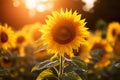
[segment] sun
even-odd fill
[[[0,25],[0,44],[3,49],[7,49],[10,48],[15,47],[15,38],[13,30],[9,27],[8,26],[6,23],[5,26]]]
[[[46,21],[46,25],[43,26],[41,30],[40,30],[43,34],[41,38],[44,39],[44,44],[47,45],[48,45],[48,52],[51,53],[55,53],[59,54],[64,55],[65,52],[67,55],[71,55],[71,54],[73,50],[74,49],[78,49],[79,46],[80,48],[80,44],[85,42],[86,41],[85,38],[89,34],[87,30],[89,28],[84,27],[86,23],[85,20],[85,19],[80,20],[81,18],[81,14],[78,15],[78,13],[76,11],[72,13],[72,10],[69,10],[69,12],[66,8],[66,11],[63,11],[61,8],[60,12],[54,11],[52,12],[52,16],[49,15],[47,20]]]

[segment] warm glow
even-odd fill
[[[46,10],[46,6],[42,4],[37,6],[37,10],[38,12],[42,12]]]
[[[96,0],[82,0],[85,4],[83,7],[84,12],[85,11],[89,11],[92,7],[93,9],[94,4]]]
[[[31,10],[31,9],[35,9],[38,2],[38,0],[25,0],[24,3],[26,7],[27,8]]]
[[[20,1],[18,0],[13,0],[13,5],[14,7],[18,7],[20,5]]]
[[[53,1],[55,0],[13,0],[13,6],[16,7],[17,7],[21,4],[22,4],[29,10],[30,16],[32,12],[33,15],[33,13],[38,12],[42,12],[50,10],[53,8]]]

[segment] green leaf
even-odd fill
[[[72,58],[73,63],[78,69],[79,70],[86,71],[87,69],[87,64],[79,57],[77,56]]]
[[[92,58],[90,60],[94,63],[96,63],[100,61],[103,55],[104,56],[106,54],[105,50],[101,49],[97,48],[99,49],[95,49],[91,51],[90,50],[90,54]]]
[[[33,72],[34,71],[38,71],[48,68],[55,66],[58,62],[58,60],[53,61],[49,60],[45,60],[47,61],[41,62],[39,63],[34,66],[31,71]]]
[[[120,69],[120,59],[119,59],[115,60],[115,62],[113,64],[114,67]]]
[[[47,70],[42,71],[38,76],[36,80],[43,80],[45,78],[52,76],[54,77],[54,75],[50,69],[45,69]]]
[[[77,74],[73,71],[62,75],[61,80],[82,80],[82,78]]]
[[[67,59],[68,64],[69,65],[65,66],[64,71],[68,73],[74,71],[84,80],[87,80],[86,75],[85,75],[87,71],[87,65],[81,58],[76,56],[76,57],[71,58],[73,59]]]
[[[75,71],[79,71],[83,72],[87,71],[87,66],[85,62],[81,59],[79,58],[81,57],[73,57],[72,59],[67,61],[69,65],[68,66],[67,65],[65,69],[67,73],[68,72]]]
[[[120,68],[120,63],[117,63],[113,65],[117,68]]]

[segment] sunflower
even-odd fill
[[[16,44],[18,47],[27,45],[28,44],[32,41],[31,40],[29,36],[28,32],[25,32],[27,31],[23,29],[25,28],[22,29],[18,31],[17,31],[15,35],[16,35]]]
[[[89,28],[84,27],[86,23],[85,20],[86,19],[79,20],[81,19],[81,15],[77,15],[78,13],[76,11],[72,13],[72,10],[69,11],[66,9],[65,13],[61,8],[60,12],[54,11],[53,13],[52,11],[52,16],[49,15],[47,20],[46,21],[46,25],[43,26],[41,30],[42,34],[43,32],[42,39],[44,39],[44,44],[47,45],[48,45],[48,52],[53,53],[58,53],[62,55],[64,55],[65,52],[67,55],[71,55],[71,54],[73,50],[74,49],[78,49],[79,46],[80,48],[80,44],[85,42],[86,41],[85,38],[88,34],[88,33],[87,29]]]
[[[25,56],[25,54],[26,54],[24,50],[25,46],[29,45],[31,42],[32,41],[30,37],[28,32],[27,32],[25,28],[20,29],[22,30],[17,31],[15,35],[16,35],[16,47],[20,48],[19,49],[19,52],[20,56]]]
[[[27,32],[27,36],[29,39],[32,45],[33,48],[35,48],[33,49],[37,51],[38,49],[39,48],[43,46],[43,43],[41,39],[40,41],[41,33],[39,30],[41,29],[42,25],[40,22],[34,22],[36,23],[26,25],[24,26],[23,27],[24,32]],[[27,52],[23,50],[25,49],[24,48],[20,50],[20,53]]]
[[[82,44],[81,45],[78,50],[77,52],[77,50],[73,50],[74,55],[77,56],[78,56],[86,62],[88,63],[90,60],[89,60],[91,57],[89,53],[90,51],[90,45],[87,41],[86,43]]]
[[[37,22],[28,26],[30,26],[30,28],[29,33],[32,40],[33,41],[34,41],[38,40],[41,36],[41,32],[39,30],[42,26],[43,25]]]
[[[100,61],[97,62],[94,67],[96,68],[100,68],[108,66],[110,63],[110,59],[112,56],[112,50],[113,50],[111,46],[108,44],[106,40],[101,40],[103,39],[99,40],[98,42],[98,40],[91,46],[91,50],[98,50],[99,49],[100,50],[98,55],[101,55],[101,57]],[[102,51],[102,52],[101,53],[101,51]]]
[[[107,39],[113,46],[114,44],[115,38],[118,33],[120,33],[120,24],[117,22],[113,22],[108,25],[107,35]]]
[[[5,26],[0,25],[0,44],[3,49],[7,49],[10,48],[15,47],[15,38],[13,30],[9,27],[8,26],[6,23]]]

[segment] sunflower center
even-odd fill
[[[25,40],[24,36],[20,35],[22,36],[20,36],[16,39],[17,41],[17,43],[23,43]]]
[[[92,48],[92,50],[96,49],[100,49],[105,47],[100,43],[95,43]]]
[[[60,27],[59,27],[54,30],[53,31],[53,38],[57,43],[62,44],[66,44],[72,41],[74,38],[76,34],[75,29],[71,26],[62,26]]]
[[[107,52],[104,47],[106,46],[104,45],[101,44],[101,43],[98,43],[94,44],[94,45],[91,50],[95,51],[95,53],[98,53],[101,57]]]
[[[116,30],[114,28],[112,31],[112,36],[115,36],[116,34]]]
[[[5,32],[1,32],[0,36],[2,44],[3,43],[4,43],[8,41],[8,36]]]

